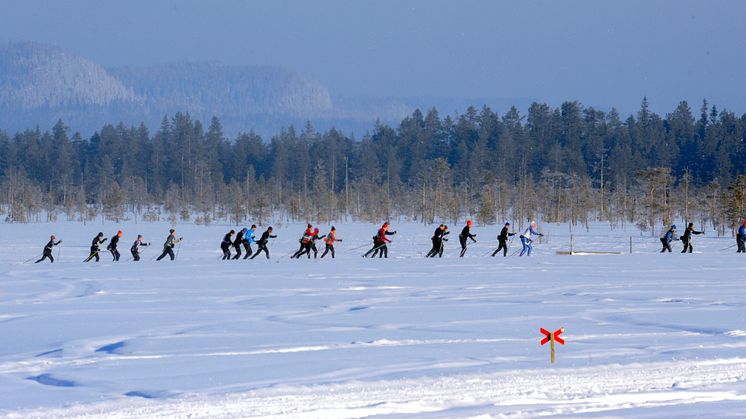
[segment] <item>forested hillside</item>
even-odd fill
[[[607,113],[570,101],[557,108],[534,102],[525,114],[514,108],[502,116],[485,107],[454,116],[441,116],[436,109],[416,111],[394,127],[379,123],[370,134],[358,140],[334,129],[318,133],[310,124],[300,130],[290,127],[267,139],[250,131],[227,139],[217,117],[206,126],[182,112],[163,120],[160,130],[151,133],[144,126],[106,125],[90,138],[83,138],[60,121],[49,131],[35,130],[0,134],[0,201],[7,221],[36,220],[45,211],[51,220],[63,212],[70,218],[90,219],[99,215],[118,219],[128,213],[144,219],[177,218],[206,222],[217,220],[266,220],[272,216],[296,220],[333,220],[345,217],[372,221],[402,215],[426,222],[472,216],[484,223],[540,217],[546,220],[581,223],[598,219],[618,223],[631,222],[646,228],[678,218],[713,224],[723,234],[746,216],[745,136],[746,118],[703,103],[696,114],[685,101],[665,116],[651,112],[645,99],[636,115],[623,117],[615,111]]]

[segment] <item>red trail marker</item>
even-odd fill
[[[560,328],[554,332],[550,332],[543,328],[540,328],[540,332],[546,337],[540,341],[541,345],[543,345],[549,342],[551,350],[551,363],[555,363],[555,347],[554,345],[555,341],[559,343],[564,345],[565,343],[564,339],[558,337],[564,332],[564,328]]]

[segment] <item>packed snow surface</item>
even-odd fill
[[[338,223],[337,258],[289,260],[305,225],[275,225],[278,238],[270,242],[271,259],[220,261],[219,242],[231,226],[176,225],[177,235],[184,238],[176,261],[154,262],[170,226],[162,223],[83,224],[62,222],[55,224],[0,225],[0,415],[11,417],[259,417],[334,418],[377,416],[447,417],[568,415],[641,417],[746,414],[746,256],[735,254],[734,239],[696,236],[693,254],[680,254],[681,244],[676,241],[673,254],[661,254],[657,235],[600,224],[572,231],[574,256],[555,254],[570,249],[568,225],[539,225],[546,235],[530,257],[490,257],[499,226],[475,226],[478,243],[470,245],[465,257],[458,258],[458,228],[454,225],[442,259],[424,259],[434,226],[397,222],[388,259],[362,259],[377,225]],[[100,263],[82,263],[94,234],[102,230],[109,239],[119,228],[124,231],[118,264],[105,252]],[[38,255],[52,232],[64,241],[55,264],[23,262]],[[566,345],[556,345],[557,363],[550,364],[549,345],[540,346],[540,329],[565,328]],[[138,263],[130,261],[129,247],[139,232],[153,244]],[[614,255],[581,254],[585,252],[622,252]],[[519,248],[518,240],[513,240],[509,256]]]

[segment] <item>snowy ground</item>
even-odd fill
[[[336,260],[288,260],[303,226],[285,226],[276,231],[280,237],[271,243],[272,260],[219,262],[218,242],[229,227],[178,225],[177,235],[186,237],[177,261],[153,262],[169,227],[164,224],[61,224],[0,225],[0,415],[12,417],[98,416],[103,417],[290,417],[329,418],[380,415],[434,417],[572,415],[641,417],[746,414],[746,264],[746,257],[721,249],[733,244],[733,240],[697,236],[694,255],[670,254],[660,255],[657,238],[599,225],[588,231],[576,229],[574,249],[629,252],[629,236],[634,236],[634,254],[599,256],[559,256],[554,252],[568,249],[568,226],[541,226],[549,235],[530,258],[485,256],[493,246],[497,227],[475,227],[479,241],[459,260],[455,237],[448,242],[444,259],[423,259],[434,227],[411,224],[398,225],[388,261],[359,257],[376,226],[340,223],[338,236],[343,238]],[[101,229],[109,238],[119,227],[124,230],[122,262],[113,263],[107,254],[99,264],[82,264],[91,238]],[[40,251],[52,231],[64,240],[59,261],[53,264],[22,263]],[[539,328],[565,328],[566,345],[557,347],[557,363],[550,367],[548,346],[539,346]],[[157,244],[140,263],[129,262],[129,246],[138,232]]]

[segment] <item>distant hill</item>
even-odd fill
[[[316,114],[333,109],[329,91],[317,82],[281,68],[265,66],[230,66],[214,63],[201,63],[185,62],[146,67],[114,68],[109,71],[148,102],[150,106],[162,109],[179,109],[195,113],[212,112],[224,114]]]
[[[410,98],[382,97],[338,97],[333,99],[327,88],[315,80],[279,67],[263,66],[234,66],[204,62],[183,62],[143,67],[107,68],[55,46],[27,42],[0,44],[0,130],[12,132],[35,128],[48,129],[60,118],[74,130],[88,136],[107,123],[144,124],[152,129],[158,129],[164,115],[172,116],[177,112],[189,112],[193,118],[208,123],[212,116],[218,116],[222,121],[225,133],[231,137],[242,131],[252,130],[267,137],[290,125],[303,126],[309,120],[319,131],[333,127],[360,137],[369,131],[377,120],[388,123],[396,123],[417,108],[424,110],[437,106],[442,115],[465,111],[469,105],[489,104],[496,110],[507,110],[511,104],[528,106],[526,101],[452,99],[432,97]]]
[[[118,102],[131,103],[139,100],[132,89],[127,87],[119,80],[109,74],[99,65],[89,60],[69,53],[58,47],[34,43],[0,43],[0,106],[25,110],[40,108],[56,108],[69,106],[88,105],[107,106]]]
[[[318,82],[282,68],[266,66],[230,66],[214,63],[183,62],[147,67],[105,68],[92,61],[68,52],[58,47],[35,43],[0,43],[0,130],[20,130],[39,126],[44,130],[61,118],[74,129],[89,132],[99,129],[105,123],[122,121],[129,124],[144,122],[151,127],[157,127],[164,115],[172,115],[177,112],[189,112],[195,118],[208,121],[214,114],[222,119],[227,133],[253,129],[267,133],[292,123],[297,124],[333,113],[333,104],[328,90]]]

